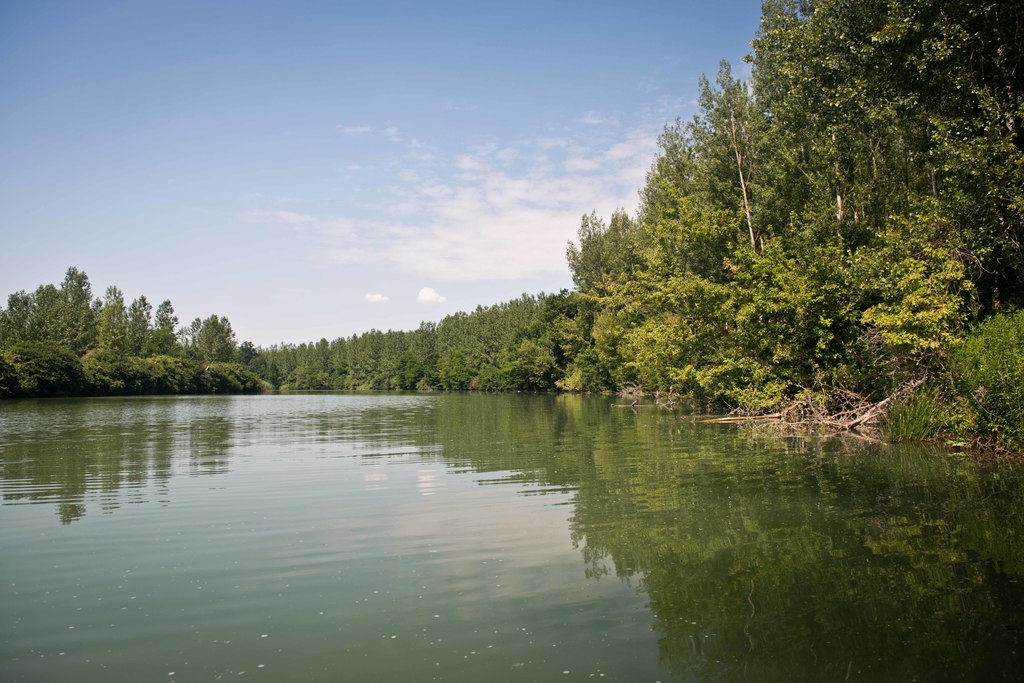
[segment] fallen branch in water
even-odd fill
[[[764,415],[733,415],[703,420],[704,422],[725,423],[750,422],[785,427],[824,427],[839,432],[850,432],[873,425],[880,418],[886,415],[891,404],[923,384],[926,378],[919,378],[902,385],[888,397],[873,403],[848,392],[840,392],[833,396],[831,403],[842,403],[842,410],[830,411],[820,396],[806,395],[792,400],[782,411]]]
[[[703,419],[702,422],[720,423],[731,423],[753,421],[762,421],[782,418],[783,414],[782,412],[762,415],[731,415],[722,417]]]

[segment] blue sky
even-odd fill
[[[728,58],[740,74],[758,23],[759,1],[643,2],[196,2],[4,0],[0,10],[0,295],[59,281],[72,264],[88,273],[98,296],[110,283],[122,287],[128,300],[144,293],[154,304],[170,298],[182,322],[212,314],[228,315],[239,338],[261,344],[331,339],[375,329],[413,329],[422,321],[531,293],[572,287],[563,254],[584,213],[609,214],[617,205],[632,211],[665,122],[693,115],[698,77]]]

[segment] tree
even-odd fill
[[[474,374],[467,364],[461,348],[453,348],[444,355],[438,365],[438,381],[441,387],[446,390],[465,390],[469,388]]]
[[[192,340],[192,349],[197,358],[207,362],[229,362],[234,360],[237,348],[234,332],[228,319],[222,316],[211,315],[200,323]]]
[[[98,319],[98,347],[103,350],[109,350],[121,355],[127,355],[129,351],[128,313],[125,306],[123,294],[120,289],[112,285],[107,288],[104,296]]]
[[[134,300],[128,309],[126,325],[127,329],[126,342],[126,349],[129,356],[142,356],[142,350],[150,332],[150,324],[152,308],[144,295]]]
[[[699,112],[689,127],[698,155],[698,163],[694,166],[697,182],[703,191],[703,199],[712,206],[731,211],[743,216],[751,250],[756,252],[761,235],[759,227],[755,226],[753,189],[759,164],[758,146],[761,120],[749,85],[734,77],[728,62],[723,61],[720,65],[714,88],[705,76],[700,79]]]
[[[156,308],[154,323],[155,329],[175,333],[178,323],[178,318],[175,316],[173,307],[170,300],[165,300]]]
[[[594,213],[583,216],[578,233],[579,246],[570,242],[567,248],[567,260],[574,282],[579,290],[585,292],[595,291],[603,292],[611,282],[627,277],[632,273],[638,264],[638,245],[639,235],[637,223],[620,208],[613,213],[609,225]]]
[[[67,271],[60,289],[63,300],[63,309],[61,319],[63,334],[61,345],[80,357],[96,344],[97,329],[96,312],[94,308],[90,281],[85,273],[71,266]]]
[[[180,352],[176,331],[178,319],[174,314],[174,310],[170,300],[165,300],[157,307],[154,319],[154,325],[146,337],[141,350],[142,355],[147,357],[158,355],[177,356]]]
[[[423,370],[422,363],[418,357],[410,350],[406,350],[398,359],[395,366],[395,374],[394,381],[397,388],[403,390],[414,390],[423,376]]]

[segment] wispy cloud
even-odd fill
[[[552,137],[503,143],[495,140],[469,144],[437,163],[424,165],[413,156],[428,145],[406,142],[394,178],[386,199],[361,208],[354,204],[345,216],[319,216],[282,211],[259,212],[260,216],[319,235],[319,243],[311,245],[312,259],[321,264],[358,262],[444,282],[532,278],[565,271],[565,245],[576,236],[581,216],[593,210],[606,217],[618,206],[632,212],[656,149],[657,130],[634,130],[616,136],[583,134],[573,137]],[[426,287],[416,299],[421,302],[438,301],[443,297]]]
[[[374,129],[373,127],[366,125],[360,125],[358,126],[353,126],[341,127],[341,131],[346,134],[354,135],[373,133]]]
[[[473,104],[458,102],[448,102],[443,107],[445,111],[456,112],[470,112],[475,111],[479,108],[477,105]]]
[[[593,126],[617,124],[619,120],[615,117],[602,115],[592,111],[590,111],[578,120],[582,124]]]
[[[359,237],[355,229],[355,224],[352,220],[342,217],[320,217],[309,214],[278,210],[258,210],[249,212],[245,215],[252,220],[288,226],[296,230],[310,233],[322,240],[326,240],[332,243],[344,243],[359,244]]]
[[[375,304],[388,302],[390,299],[389,297],[383,294],[377,293],[366,293],[364,299],[366,302]]]
[[[446,297],[442,296],[434,289],[430,287],[423,287],[418,293],[416,299],[418,303],[425,304],[430,304],[443,303],[447,301]]]

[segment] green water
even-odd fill
[[[272,681],[529,681],[576,680],[873,681],[1018,679],[1024,661],[1024,470],[981,465],[947,452],[800,438],[777,438],[661,412],[615,408],[609,399],[568,396],[384,395],[302,395],[3,402],[0,414],[0,681],[213,681],[239,678]]]

